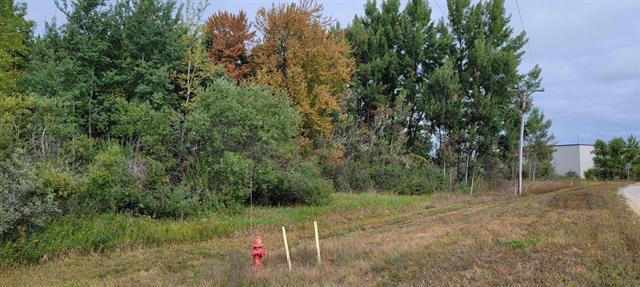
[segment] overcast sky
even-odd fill
[[[534,95],[534,103],[542,109],[547,117],[553,120],[552,130],[559,143],[592,143],[599,138],[607,140],[617,136],[640,135],[640,0],[519,0],[518,2],[526,31],[530,39],[520,71],[526,71],[538,63],[543,71],[543,85],[545,92]],[[364,0],[326,0],[318,2],[324,4],[325,14],[331,16],[345,26],[352,20],[354,15],[363,13]],[[28,17],[37,23],[36,31],[41,32],[45,21],[58,17],[58,23],[62,22],[62,14],[56,10],[53,0],[28,0]],[[260,6],[268,6],[275,1],[244,0],[211,0],[206,16],[218,10],[237,11],[243,8],[252,19]],[[519,33],[523,28],[515,2],[508,0],[505,5],[512,17],[512,27]],[[446,0],[428,0],[432,7],[434,19],[439,19],[447,12]]]

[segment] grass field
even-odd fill
[[[19,264],[0,270],[0,286],[84,286],[88,285],[111,286],[145,285],[156,286],[284,286],[316,285],[333,286],[458,286],[462,285],[485,286],[640,286],[640,218],[629,210],[616,191],[622,185],[615,183],[572,186],[554,184],[532,187],[526,196],[516,198],[507,193],[493,192],[479,193],[472,196],[461,194],[404,197],[370,194],[357,195],[337,194],[333,204],[321,207],[260,208],[255,210],[252,233],[245,214],[220,218],[210,217],[182,222],[166,222],[144,221],[151,226],[137,236],[124,236],[107,251],[62,248],[50,259],[45,259],[36,264]],[[252,276],[250,250],[253,233],[262,235],[269,253],[264,271],[257,277]],[[323,258],[322,269],[315,265],[312,220],[319,220]],[[281,224],[287,226],[294,271],[287,271],[280,229]],[[152,241],[153,234],[164,228],[169,228],[162,236]],[[212,231],[216,226],[226,226],[223,231]]]
[[[238,233],[244,233],[253,227],[255,231],[272,230],[283,225],[289,226],[324,218],[332,222],[345,222],[355,220],[364,215],[372,217],[383,216],[391,211],[401,210],[405,207],[427,200],[427,196],[390,196],[371,194],[356,195],[337,192],[330,204],[318,207],[282,207],[276,208],[260,207],[245,210],[238,214],[206,214],[185,220],[173,220],[169,219],[159,220],[146,217],[136,217],[120,214],[105,214],[85,218],[68,217],[57,220],[42,230],[0,246],[0,271],[4,267],[18,263],[36,263],[44,260],[72,254],[79,255],[103,252],[114,249],[156,246],[168,244],[199,242],[214,238],[226,238]]]

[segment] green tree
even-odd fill
[[[628,178],[633,180],[640,181],[640,143],[634,135],[630,135],[627,139],[625,146],[625,150],[624,161],[629,164],[631,168]]]
[[[0,97],[7,95],[16,89],[17,82],[24,69],[25,59],[29,51],[29,46],[34,23],[24,19],[26,12],[26,4],[17,4],[12,0],[0,0]]]
[[[435,69],[431,77],[431,82],[427,87],[426,93],[431,95],[428,99],[425,108],[426,113],[430,119],[431,133],[435,135],[437,140],[436,160],[442,167],[445,175],[448,167],[453,167],[456,163],[456,154],[460,153],[460,143],[463,138],[462,114],[461,87],[451,62],[447,61],[441,66]]]
[[[465,176],[479,168],[492,177],[500,176],[504,170],[505,162],[499,158],[501,152],[508,155],[515,146],[513,142],[517,135],[517,125],[519,116],[517,96],[509,89],[517,86],[524,77],[518,73],[517,68],[524,53],[521,50],[527,40],[524,32],[513,36],[513,30],[510,26],[510,18],[505,12],[503,0],[481,2],[471,5],[470,0],[448,0],[450,29],[455,48],[452,57],[461,87],[463,107],[462,125],[465,137],[461,142],[461,153],[458,158],[464,166]]]
[[[48,25],[44,35],[36,41],[34,54],[30,61],[29,73],[26,77],[26,84],[38,95],[65,99],[71,108],[71,115],[82,130],[89,135],[95,137],[108,137],[115,122],[113,117],[118,96],[130,101],[147,102],[157,109],[168,107],[175,108],[181,103],[174,93],[174,83],[170,75],[184,54],[185,47],[181,39],[187,30],[181,21],[175,1],[152,0],[119,1],[111,7],[103,0],[83,0],[75,1],[61,0],[55,2],[66,18],[66,23],[58,28],[55,24]]]
[[[525,156],[526,160],[525,165],[525,169],[528,173],[528,177],[534,182],[536,178],[545,177],[549,177],[553,175],[552,157],[553,153],[553,149],[552,145],[555,139],[554,135],[550,133],[550,129],[552,122],[544,117],[544,113],[537,108],[533,108],[529,114],[525,126]]]
[[[593,176],[602,180],[606,180],[623,179],[625,176],[625,140],[622,138],[613,138],[607,143],[602,140],[597,140],[594,146],[594,168],[586,172],[585,176],[589,177]]]
[[[250,191],[254,191],[254,198],[257,202],[277,204],[290,203],[318,203],[325,202],[332,187],[320,175],[313,159],[307,159],[303,165],[294,140],[298,134],[298,128],[301,118],[287,94],[261,86],[239,86],[234,82],[223,80],[215,80],[206,91],[196,97],[192,111],[187,120],[189,150],[191,151],[188,177],[192,188],[202,202],[215,207],[226,207],[235,206],[246,202]],[[293,185],[292,177],[302,181]]]
[[[429,115],[426,110],[432,96],[426,86],[434,70],[443,63],[447,48],[447,33],[443,26],[434,27],[431,18],[431,10],[426,0],[413,0],[408,2],[401,12],[399,0],[382,1],[380,8],[375,1],[366,1],[364,16],[356,16],[346,35],[354,47],[353,55],[359,65],[355,75],[354,92],[357,102],[353,105],[354,113],[358,116],[358,121],[378,135],[383,131],[381,127],[385,121],[399,121],[402,126],[401,130],[405,130],[407,146],[422,154],[428,154],[431,142],[427,119]],[[401,110],[406,110],[406,115],[388,114],[399,105],[402,106]]]

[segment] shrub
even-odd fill
[[[400,175],[395,182],[395,186],[392,190],[398,194],[409,195],[416,195],[436,192],[444,189],[444,185],[446,181],[441,174],[431,169],[421,168],[423,169],[406,169],[401,177]]]
[[[215,209],[228,209],[232,210],[236,209],[246,201],[251,191],[251,181],[253,166],[253,162],[241,154],[230,152],[225,152],[223,156],[217,164],[213,165],[211,172],[211,177],[207,186],[209,186],[204,196],[204,200],[206,205]]]
[[[173,129],[178,119],[178,114],[174,111],[169,109],[155,110],[149,102],[140,103],[136,101],[127,101],[123,99],[116,99],[116,111],[114,115],[115,123],[111,130],[113,136],[122,139],[132,151],[143,154],[161,162],[165,165],[169,167],[173,165],[174,159],[170,151],[170,147],[175,146],[176,137]]]
[[[84,190],[78,194],[75,198],[78,207],[85,212],[113,212],[127,210],[137,210],[141,208],[141,188],[136,182],[129,172],[129,167],[123,149],[118,145],[114,144],[110,144],[102,151],[96,155],[94,163],[89,167],[84,184]]]
[[[331,182],[323,178],[319,167],[313,163],[308,163],[296,167],[292,166],[290,170],[286,171],[279,171],[270,163],[263,163],[259,167],[256,173],[256,192],[253,197],[255,201],[263,204],[282,205],[296,204],[297,203],[311,205],[320,205],[328,203],[333,189]]]
[[[164,164],[149,157],[138,154],[132,156],[128,161],[129,172],[141,187],[142,191],[138,212],[155,217],[183,217],[194,213],[198,211],[197,202],[197,197],[186,189],[184,185],[173,186],[169,175]]]
[[[0,160],[5,159],[13,153],[14,149],[21,149],[30,154],[39,155],[43,157],[50,156],[53,151],[57,150],[64,140],[70,138],[73,133],[77,132],[74,125],[67,121],[67,108],[60,99],[45,98],[39,97],[29,94],[13,94],[15,95],[4,97],[0,97]]]
[[[69,157],[69,163],[77,167],[83,167],[91,164],[97,154],[98,150],[98,142],[94,139],[83,134],[77,134],[69,140],[64,142],[62,148],[62,152]]]
[[[409,154],[409,155],[398,157],[375,157],[363,156],[351,161],[346,160],[341,165],[337,167],[338,172],[334,172],[334,182],[339,183],[340,190],[363,191],[373,190],[390,191],[400,194],[415,195],[435,192],[443,190],[447,181],[440,172],[432,168],[431,164],[427,162],[421,157]]]
[[[45,194],[51,194],[58,198],[67,198],[71,195],[76,192],[78,187],[78,183],[75,177],[68,171],[61,170],[63,171],[56,170],[51,167],[45,167],[40,173],[40,177],[43,182],[43,190]]]
[[[291,145],[298,132],[298,126],[301,119],[286,95],[261,86],[240,86],[227,81],[217,80],[204,92],[199,94],[194,102],[193,111],[187,118],[187,127],[190,147],[195,151],[195,155],[210,158],[214,157],[219,158],[226,151],[242,153],[252,160],[268,157],[279,151],[282,145]]]
[[[276,203],[298,203],[310,205],[322,205],[328,203],[330,199],[330,195],[333,191],[333,187],[330,181],[324,179],[321,175],[320,169],[314,165],[304,165],[301,170],[283,174],[283,188],[282,197],[271,200]]]
[[[332,188],[330,183],[321,179],[321,174],[315,160],[309,159],[303,164],[294,141],[297,135],[300,118],[287,95],[259,86],[239,86],[234,83],[218,79],[204,92],[197,96],[193,106],[193,112],[187,118],[188,140],[192,153],[190,160],[190,177],[195,183],[191,186],[208,208],[229,208],[234,209],[249,201],[250,191],[254,191],[256,203],[269,204],[320,204],[327,201]]]
[[[579,177],[579,176],[576,171],[571,170],[567,172],[566,172],[564,176],[562,176],[566,179],[578,179]],[[594,169],[591,169],[586,172],[585,171],[585,176],[590,175],[593,170]]]
[[[8,159],[0,163],[0,238],[17,236],[16,231],[27,232],[36,227],[42,226],[53,216],[59,213],[58,205],[54,198],[53,194],[44,193],[41,180],[36,176],[34,167],[29,158],[21,150],[17,150]]]

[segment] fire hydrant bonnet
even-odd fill
[[[255,248],[260,247],[264,247],[262,240],[260,236],[259,236],[255,238],[253,242],[253,247]]]

